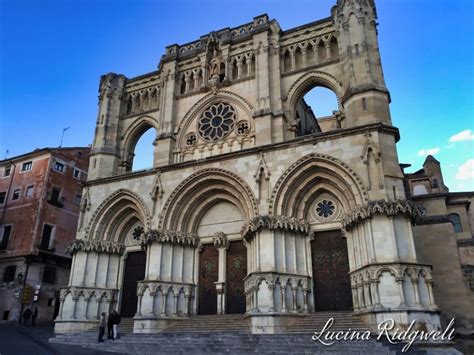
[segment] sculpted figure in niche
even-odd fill
[[[211,82],[218,83],[223,81],[224,77],[224,71],[222,67],[223,60],[222,59],[221,53],[219,49],[219,43],[217,37],[215,33],[211,33],[209,38],[207,42],[208,53],[209,63],[208,67],[209,71],[209,79]]]
[[[221,68],[221,59],[218,50],[215,48],[213,51],[212,59],[210,61],[210,66],[209,71],[211,80],[218,80],[221,73],[220,66]]]

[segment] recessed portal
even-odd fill
[[[337,311],[352,310],[352,296],[350,284],[348,255],[346,239],[344,239],[340,230],[315,233],[314,239],[311,243],[312,259],[314,299],[315,311]]]
[[[136,252],[129,253],[125,263],[122,291],[121,312],[122,317],[133,317],[137,310],[137,304],[138,300],[137,293],[137,282],[143,280],[145,276],[146,255],[144,251]]]

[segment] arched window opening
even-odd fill
[[[314,50],[312,45],[310,44],[308,44],[306,51],[306,59],[307,65],[311,65],[315,64],[314,54]]]
[[[292,70],[291,57],[289,52],[288,50],[284,52],[283,61],[284,71],[287,72]]]
[[[244,77],[248,75],[248,64],[247,59],[245,56],[242,60],[242,64],[241,75]]]
[[[318,62],[321,63],[325,61],[326,61],[327,57],[327,53],[324,42],[322,41],[320,41],[318,45]]]
[[[297,103],[295,116],[297,121],[298,130],[297,135],[300,136],[321,132],[325,132],[341,128],[337,118],[338,112],[338,99],[334,92],[324,87],[315,87],[304,95]]]
[[[189,91],[193,91],[194,89],[194,84],[195,78],[194,73],[191,73],[189,83]]]
[[[448,215],[451,222],[453,225],[454,231],[455,233],[459,233],[463,232],[463,230],[459,214],[453,213],[452,213]]]
[[[184,75],[182,75],[180,83],[180,94],[184,94],[186,91],[186,84]]]
[[[335,59],[339,58],[339,52],[337,40],[335,37],[332,37],[331,41],[330,42],[330,47],[331,59]]]
[[[127,165],[128,171],[136,171],[141,170],[148,169],[153,167],[154,155],[154,147],[153,143],[156,138],[157,134],[155,128],[147,127],[143,132],[137,141],[134,147],[133,152],[128,158]]]
[[[248,74],[252,75],[255,74],[255,59],[252,55],[249,59],[250,65],[250,73]]]
[[[232,80],[237,80],[238,78],[238,73],[237,60],[234,60],[232,63],[232,70],[231,77],[232,75]]]
[[[296,51],[295,49],[295,69],[298,69],[303,67],[303,57],[302,52],[300,47],[297,47]]]

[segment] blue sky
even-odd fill
[[[65,134],[64,146],[88,145],[92,142],[97,111],[97,89],[100,75],[109,72],[121,73],[131,77],[155,70],[166,45],[192,41],[212,30],[239,25],[250,21],[252,17],[264,13],[278,20],[282,28],[286,29],[328,16],[335,0],[297,0],[293,1],[271,0],[210,1],[92,0],[0,0],[0,159],[4,159],[7,148],[11,157],[39,147],[59,145],[62,128],[71,127]],[[474,32],[472,24],[474,16],[474,1],[468,0],[378,0],[379,41],[385,77],[392,99],[391,109],[393,124],[400,129],[401,137],[398,147],[400,161],[413,164],[410,172],[420,168],[426,154],[430,152],[442,163],[445,181],[452,191],[474,190],[474,88]],[[328,108],[322,103],[311,103],[320,113]],[[149,143],[150,134],[139,143]]]

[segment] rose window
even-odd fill
[[[321,201],[317,204],[316,211],[319,217],[325,218],[326,219],[330,217],[334,214],[335,208],[335,206],[333,202],[325,199]]]
[[[140,226],[139,226],[133,229],[132,236],[133,240],[138,241],[143,233],[144,232],[144,228]]]
[[[250,130],[250,126],[248,122],[246,121],[241,121],[237,124],[237,128],[236,128],[238,136],[239,135],[247,135]]]
[[[186,139],[186,145],[189,146],[194,146],[197,142],[197,138],[195,134],[193,133],[192,133],[188,135]]]
[[[231,132],[235,125],[236,113],[233,107],[225,103],[212,104],[208,109],[206,109],[199,120],[199,132],[202,138],[207,141],[213,142],[225,137]]]

